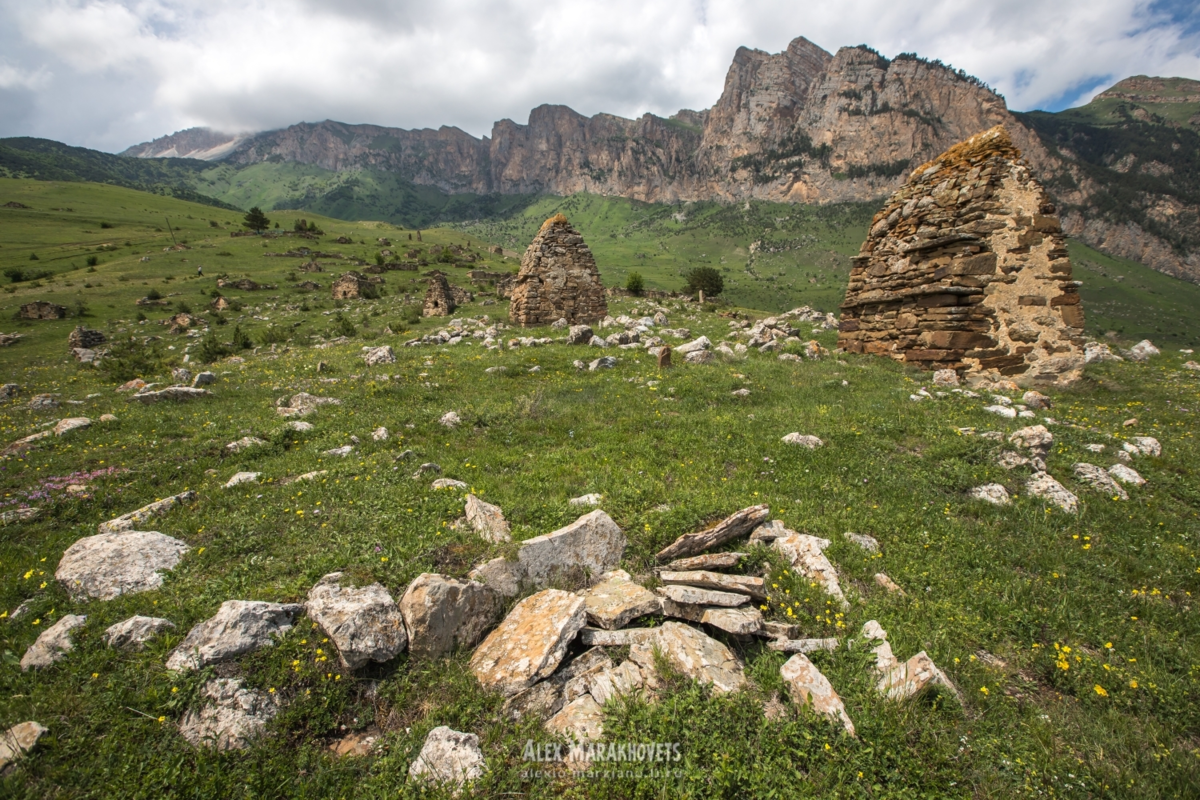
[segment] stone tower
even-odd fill
[[[423,316],[427,317],[438,316],[448,316],[454,313],[457,306],[451,287],[445,275],[437,271],[430,273],[427,291],[424,303]]]
[[[525,252],[511,297],[510,319],[523,327],[550,324],[563,317],[571,324],[597,322],[608,314],[604,290],[595,260],[579,232],[573,229],[564,215],[557,214],[544,222],[538,234]]]
[[[933,161],[916,168],[905,185],[892,196],[874,218],[870,232],[853,264],[840,325],[839,345],[848,352],[881,354],[930,369],[954,369],[976,384],[1007,378],[1022,384],[1068,384],[1079,378],[1084,362],[1082,344],[1083,312],[1056,210],[1001,125],[959,143]]]

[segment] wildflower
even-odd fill
[[[1103,687],[1096,683],[1093,688],[1096,694],[1102,697],[1107,697],[1108,693]]]
[[[1130,688],[1135,689],[1139,688],[1138,687],[1138,682],[1135,678],[1135,680],[1130,680],[1129,684]]]
[[[980,692],[984,695],[986,696],[990,694],[989,690],[986,686],[982,686],[981,688],[980,686]]]

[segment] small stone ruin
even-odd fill
[[[423,316],[427,317],[438,316],[447,316],[452,315],[457,306],[452,289],[445,275],[434,270],[430,275],[424,303]]]
[[[331,287],[333,299],[354,299],[362,297],[369,284],[368,280],[361,274],[355,271],[349,271],[340,276],[337,280],[333,282]]]
[[[510,316],[513,322],[524,327],[550,324],[561,318],[572,324],[598,322],[608,314],[604,290],[595,260],[579,232],[572,228],[564,215],[557,214],[544,222],[538,234],[525,252],[512,294]]]
[[[63,306],[43,301],[37,301],[21,305],[18,314],[18,318],[22,319],[39,320],[62,319],[67,316],[67,309]]]
[[[107,341],[104,333],[96,330],[89,329],[82,325],[77,325],[68,336],[68,348],[71,352],[77,349],[94,349]]]
[[[839,346],[848,352],[884,355],[929,369],[952,369],[976,384],[1007,378],[1023,384],[1048,383],[1067,385],[1079,377],[1084,364],[1082,307],[1056,210],[1001,125],[959,143],[933,161],[914,170],[907,184],[895,193],[878,213],[852,268],[840,326]]]

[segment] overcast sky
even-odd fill
[[[36,136],[111,151],[194,125],[229,131],[256,131],[329,118],[410,128],[455,125],[475,135],[489,135],[493,121],[506,117],[524,123],[532,106],[560,102],[588,115],[603,111],[629,117],[709,107],[716,101],[734,51],[741,45],[778,53],[801,34],[828,50],[864,42],[890,57],[907,50],[963,68],[999,90],[1015,110],[1064,108],[1079,104],[1118,79],[1135,74],[1200,78],[1200,14],[1196,0],[873,0],[597,0],[593,2],[519,0],[0,0],[0,136]]]

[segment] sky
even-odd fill
[[[544,103],[565,104],[586,115],[604,112],[630,117],[709,107],[717,100],[734,53],[739,45],[777,53],[800,35],[829,50],[865,43],[889,57],[909,51],[965,69],[1002,93],[1013,110],[1057,110],[1078,105],[1123,77],[1138,74],[1200,78],[1200,4],[1193,0],[677,0],[438,0],[0,0],[0,136],[36,136],[112,152],[185,128],[199,125],[237,134],[326,119],[410,128],[456,126],[477,136],[490,134],[493,122],[504,117],[525,123],[530,109]]]

